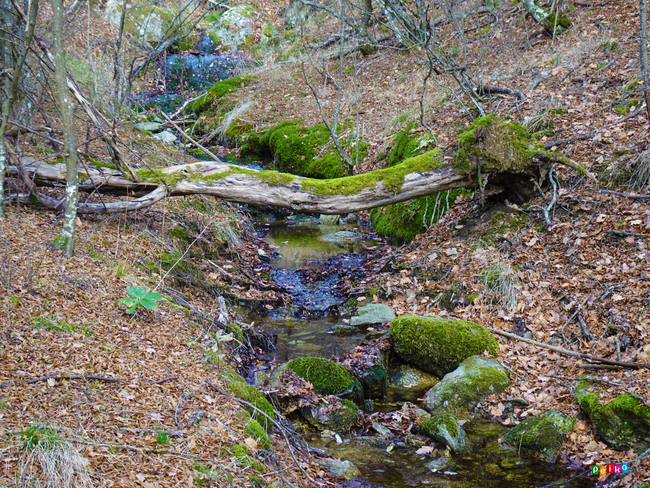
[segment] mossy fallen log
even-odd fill
[[[545,174],[548,166],[553,163],[562,163],[578,169],[583,169],[560,154],[548,152],[518,122],[504,121],[495,116],[488,116],[476,120],[467,131],[460,135],[456,145],[444,150],[436,149],[408,159],[395,166],[363,174],[333,179],[319,180],[273,171],[259,171],[218,161],[200,162],[159,168],[136,170],[142,181],[136,182],[125,178],[115,169],[90,167],[80,170],[80,190],[111,195],[130,195],[133,200],[103,203],[83,203],[79,205],[79,213],[112,213],[136,210],[149,206],[167,197],[198,194],[210,195],[234,202],[284,207],[298,212],[328,214],[343,214],[383,206],[458,188],[484,188],[488,185],[500,187],[514,193],[532,191],[531,178]],[[22,170],[37,186],[61,186],[65,181],[65,164],[49,165],[26,157],[22,162]],[[11,176],[19,176],[19,168],[10,166],[7,173]]]

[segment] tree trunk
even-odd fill
[[[11,77],[7,76],[5,83],[5,99],[2,104],[0,124],[0,217],[4,216],[4,183],[7,164],[6,134],[11,110],[18,90],[18,86],[21,76],[22,67],[26,60],[33,35],[36,22],[39,4],[38,0],[31,0],[29,19],[27,29],[21,54],[13,67],[13,73]],[[11,42],[7,39],[3,39],[0,43],[0,48],[2,51],[3,60],[2,67],[6,69],[10,69],[13,61]],[[4,0],[0,4],[0,9],[4,10],[5,14],[4,18],[10,22],[12,18],[15,20],[17,16],[7,14],[6,12],[14,11],[10,1]]]
[[[646,104],[646,110],[648,115],[648,119],[650,122],[650,78],[648,62],[648,49],[647,45],[648,41],[647,28],[647,0],[640,0],[640,41],[639,39],[640,56],[641,74],[643,83],[644,97]]]
[[[64,19],[63,0],[52,0],[53,16],[53,43],[55,63],[56,86],[59,109],[61,114],[64,136],[64,146],[67,153],[66,158],[66,203],[63,227],[60,234],[55,240],[55,245],[60,249],[64,250],[68,255],[72,255],[74,243],[74,237],[78,203],[79,183],[77,164],[78,160],[77,153],[77,142],[73,118],[73,108],[67,83],[65,50],[63,44],[63,25]]]

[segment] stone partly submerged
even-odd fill
[[[335,476],[339,476],[349,480],[362,475],[359,470],[354,464],[347,460],[342,460],[328,459],[324,461],[327,465],[331,474]]]
[[[350,325],[357,327],[379,324],[386,322],[389,322],[395,319],[396,315],[393,309],[387,305],[381,304],[376,304],[372,303],[358,308],[356,316],[351,317],[350,321]]]
[[[576,385],[574,392],[576,400],[582,409],[589,417],[598,437],[613,449],[622,450],[632,449],[638,453],[642,452],[650,448],[650,407],[645,404],[642,399],[629,393],[622,394],[604,405],[600,403],[598,390],[593,391],[593,386],[587,375],[580,380]]]
[[[459,319],[446,319],[434,317],[425,317],[414,315],[406,315],[397,318],[391,322],[389,334],[393,342],[393,347],[396,353],[406,362],[422,370],[440,377],[454,370],[468,357],[487,351],[491,354],[496,354],[498,350],[498,343],[489,331],[484,327],[475,323]]]
[[[540,416],[528,418],[512,429],[503,437],[505,443],[516,449],[520,449],[537,456],[541,460],[547,462],[557,462],[558,454],[569,433],[573,430],[576,422],[575,418],[563,414],[555,410],[549,410]]]
[[[424,404],[427,409],[433,412],[443,412],[452,413],[466,417],[471,416],[473,410],[482,399],[491,394],[502,393],[510,384],[508,370],[498,362],[494,360],[480,356],[472,356],[464,361],[456,370],[444,376],[442,380],[427,392],[424,399]]]
[[[315,404],[300,408],[299,412],[306,421],[313,427],[321,431],[328,430],[335,432],[343,432],[347,431],[355,424],[360,413],[359,409],[352,401],[331,396],[327,396]]]
[[[460,425],[457,418],[453,414],[443,413],[445,414],[436,415],[425,421],[418,426],[419,433],[427,436],[447,446],[456,453],[467,453],[470,448],[470,442],[465,432]]]

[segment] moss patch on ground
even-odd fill
[[[256,78],[253,76],[236,76],[216,83],[209,89],[207,93],[196,100],[191,107],[194,112],[198,115],[205,114],[214,117],[219,113],[223,114],[223,108],[219,107],[220,99],[229,93],[233,92],[251,83]]]
[[[224,379],[229,390],[234,396],[251,404],[253,407],[244,405],[244,408],[250,413],[252,420],[264,427],[267,432],[271,431],[273,427],[273,423],[267,416],[271,419],[275,419],[275,413],[273,407],[263,394],[252,386],[247,384],[243,377],[227,366],[221,373],[222,379]]]
[[[487,329],[479,324],[459,319],[446,319],[434,317],[425,317],[414,315],[406,315],[397,318],[391,322],[389,335],[393,342],[393,348],[401,358],[411,365],[440,377],[454,370],[468,357],[488,351],[492,355],[498,351],[498,343]]]

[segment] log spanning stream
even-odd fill
[[[272,363],[279,364],[299,356],[318,356],[330,358],[353,348],[366,339],[366,329],[347,334],[336,333],[337,328],[346,325],[345,320],[330,312],[347,298],[336,295],[335,284],[342,274],[359,267],[365,256],[385,244],[372,238],[367,229],[351,226],[313,224],[307,219],[302,222],[264,224],[259,227],[267,242],[277,249],[279,256],[270,261],[274,268],[271,275],[279,285],[292,290],[293,302],[289,307],[272,311],[268,316],[252,318],[265,330],[277,336],[277,348],[272,354]],[[349,481],[342,481],[340,486],[355,488],[398,488],[426,486],[456,488],[473,487],[542,487],[573,478],[582,473],[559,464],[544,463],[521,455],[515,450],[503,447],[498,441],[508,427],[486,421],[471,420],[463,426],[472,444],[471,454],[461,456],[435,457],[419,454],[416,447],[374,436],[359,436],[352,433],[340,435],[338,439],[315,432],[304,436],[310,445],[322,449],[335,458],[352,461],[363,475]],[[374,408],[383,412],[397,412],[405,401],[418,402],[425,392],[421,389],[406,394],[401,390],[389,387],[388,398],[383,402],[376,402]],[[560,484],[566,487],[594,487],[594,482],[585,476]],[[313,280],[313,271],[320,267],[329,268],[327,272],[315,274],[321,279]]]

